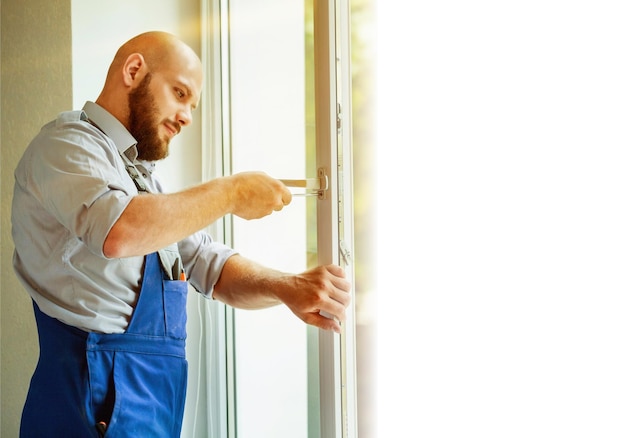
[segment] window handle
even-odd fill
[[[294,179],[280,179],[280,181],[288,187],[305,189],[305,193],[294,193],[293,196],[317,196],[322,200],[329,185],[328,181],[328,177],[324,169],[318,169],[318,178]]]

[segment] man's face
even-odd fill
[[[129,94],[129,108],[130,112],[129,123],[129,131],[137,141],[138,157],[143,160],[154,161],[160,160],[168,156],[169,152],[169,143],[174,134],[170,136],[166,135],[160,135],[159,131],[161,123],[158,110],[154,96],[150,88],[152,77],[152,73],[147,73],[137,88]],[[176,133],[180,131],[180,125],[177,123],[171,123],[171,129],[176,129]]]

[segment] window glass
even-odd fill
[[[315,166],[306,157],[315,158],[314,141],[314,115],[307,111],[307,102],[314,92],[307,90],[307,72],[312,66],[312,60],[307,58],[307,30],[311,38],[312,26],[306,25],[305,3],[286,0],[255,1],[251,0],[230,0],[230,56],[232,173],[259,169],[277,178],[302,179],[315,176]],[[309,362],[316,351],[309,351],[307,326],[283,306],[259,311],[235,310],[235,363],[236,425],[238,438],[265,436],[296,438],[314,436],[309,434],[310,417],[315,424],[316,412],[309,413],[309,397],[316,397],[309,390]],[[243,255],[271,267],[290,272],[300,272],[316,262],[315,197],[295,196],[291,204],[282,211],[260,220],[248,221],[233,217],[233,245]]]

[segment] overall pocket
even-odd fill
[[[111,362],[90,363],[95,368],[102,367],[102,372],[95,372],[94,376],[102,377],[109,374],[109,386],[106,392],[114,396],[105,397],[105,405],[99,407],[94,406],[95,411],[105,412],[112,407],[108,420],[96,417],[96,421],[104,421],[107,425],[105,437],[171,437],[180,435],[185,398],[188,367],[186,359],[176,356],[158,355],[126,351],[98,352],[105,353],[100,359],[107,356],[112,358]],[[108,365],[113,367],[109,370],[105,370]],[[113,402],[112,406],[108,403]]]
[[[165,321],[165,336],[172,337],[178,339],[186,339],[186,334],[187,311],[186,308],[188,288],[188,282],[180,280],[163,280],[163,289]]]

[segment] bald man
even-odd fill
[[[340,267],[328,264],[296,275],[278,272],[246,259],[201,230],[227,213],[247,219],[260,218],[280,209],[291,202],[291,194],[281,182],[257,171],[218,178],[176,193],[166,193],[153,173],[155,162],[167,157],[170,140],[192,122],[192,114],[199,101],[203,81],[201,63],[195,52],[174,36],[163,32],[148,32],[131,39],[118,50],[108,72],[102,92],[95,102],[87,102],[82,110],[63,113],[42,128],[26,150],[16,169],[12,216],[15,272],[32,298],[39,336],[40,358],[30,386],[22,417],[21,435],[59,437],[171,437],[180,435],[186,388],[187,366],[185,355],[187,283],[205,296],[238,308],[255,309],[284,304],[303,321],[323,329],[339,332],[350,297],[350,285]],[[320,311],[336,316],[336,320],[320,316]]]

